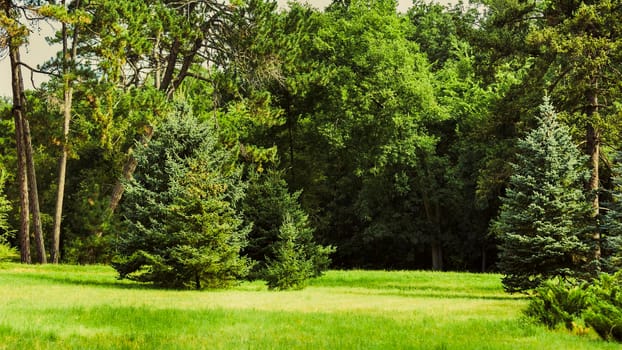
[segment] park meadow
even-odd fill
[[[522,312],[529,301],[524,296],[503,292],[500,275],[447,272],[399,271],[328,271],[322,277],[310,281],[304,290],[270,292],[262,281],[243,282],[231,289],[197,291],[156,289],[149,285],[118,279],[114,270],[109,266],[35,265],[0,263],[0,349],[595,349],[617,349],[619,344],[604,342],[592,331],[574,332],[563,330],[549,330],[526,319]]]

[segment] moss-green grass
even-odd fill
[[[205,291],[170,291],[154,289],[132,282],[116,280],[114,270],[103,266],[27,266],[0,262],[0,349],[618,349],[619,345],[598,340],[593,333],[583,336],[574,335],[564,331],[550,331],[525,321],[520,313],[527,300],[503,293],[498,275],[482,274],[422,272],[330,271],[303,291],[268,292],[262,283],[245,283],[231,290]]]

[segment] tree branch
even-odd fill
[[[27,64],[23,62],[18,62],[18,66],[19,65],[23,66],[31,71],[31,75],[33,73],[37,73],[41,74],[50,75],[56,77],[61,77],[61,75],[49,71],[45,71],[34,68]]]

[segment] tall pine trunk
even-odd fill
[[[30,207],[34,229],[35,246],[36,246],[38,262],[42,264],[48,263],[45,249],[41,218],[36,175],[34,160],[29,123],[26,117],[22,118],[23,143],[25,147],[26,161],[30,203]],[[22,101],[25,106],[25,97]],[[20,78],[21,76],[21,69],[20,71]]]
[[[63,117],[63,137],[62,152],[59,160],[58,185],[55,210],[52,242],[51,261],[56,264],[60,262],[60,241],[62,217],[65,187],[66,181],[66,172],[69,149],[69,135],[73,95],[73,89],[72,80],[69,75],[69,67],[74,61],[77,54],[77,41],[78,29],[74,25],[74,30],[71,50],[69,50],[67,24],[63,22],[62,29],[63,53],[63,74],[64,86]],[[76,0],[76,7],[80,7],[80,1]],[[61,3],[66,7],[66,0]]]
[[[18,177],[20,192],[21,221],[20,228],[20,241],[22,252],[22,262],[31,263],[30,252],[30,242],[29,231],[31,214],[34,228],[34,236],[38,262],[43,263],[47,262],[39,203],[34,157],[29,124],[26,114],[26,100],[21,66],[20,47],[25,41],[27,30],[13,17],[17,15],[15,10],[19,4],[15,4],[10,0],[5,0],[0,3],[8,21],[4,25],[7,32],[11,67],[11,74],[13,98],[13,110],[16,127],[16,143],[18,151]]]
[[[26,166],[26,158],[22,124],[23,116],[21,103],[18,95],[20,90],[16,67],[19,61],[18,47],[10,46],[10,56],[12,77],[13,103],[12,113],[14,118],[15,130],[15,138],[17,154],[17,177],[20,201],[20,227],[18,233],[20,244],[20,250],[21,254],[20,258],[22,263],[31,263],[30,246],[30,233],[29,229],[30,223],[30,210],[29,199],[28,182]]]
[[[25,119],[25,102],[23,80],[20,65],[20,54],[19,49],[21,38],[11,36],[11,31],[18,32],[19,24],[14,22],[12,27],[7,30],[9,34],[8,43],[11,68],[11,79],[13,99],[12,101],[13,105],[12,112],[14,118],[15,128],[15,136],[17,155],[17,162],[18,184],[20,200],[20,228],[18,233],[20,242],[21,260],[22,263],[31,263],[30,242],[30,213],[31,207],[30,202],[31,198],[29,189],[28,158],[28,146],[26,142],[26,132],[23,128],[28,125]],[[9,18],[12,18],[11,10],[13,5],[10,0],[6,0],[2,2],[4,14]]]
[[[597,79],[593,84],[594,91],[589,96],[589,104],[587,114],[589,118],[586,133],[586,143],[587,147],[586,152],[589,157],[589,162],[591,173],[587,188],[593,198],[591,203],[593,208],[592,217],[596,221],[600,213],[599,193],[600,183],[599,167],[600,155],[601,131],[594,121],[598,114],[599,110],[597,89],[598,89]],[[601,257],[601,237],[599,229],[595,229],[592,237],[594,241],[593,259],[597,264],[597,270]]]

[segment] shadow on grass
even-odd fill
[[[362,288],[358,290],[350,288],[344,288],[344,294],[366,295],[391,296],[417,298],[451,299],[485,300],[526,300],[530,298],[526,295],[510,294],[498,294],[492,295],[463,292],[455,292],[450,289],[446,290],[439,288],[438,290],[426,289],[417,289],[415,288],[407,290],[368,289]]]
[[[49,283],[82,286],[87,286],[108,288],[129,289],[164,289],[151,284],[118,279],[112,280],[103,280],[83,279],[78,276],[64,276],[42,273],[17,273],[11,275],[11,278],[23,280],[40,281],[43,283]]]

